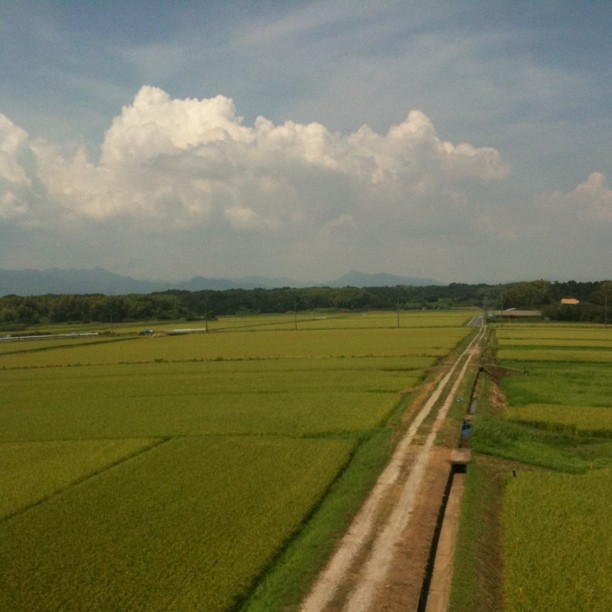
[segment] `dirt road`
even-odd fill
[[[345,611],[350,612],[416,610],[438,511],[450,468],[448,460],[450,451],[434,447],[434,442],[471,361],[479,352],[479,344],[484,327],[438,382],[397,447],[391,459],[326,567],[315,582],[311,591],[302,604],[301,612]],[[434,409],[438,410],[434,422],[429,428],[423,423]]]

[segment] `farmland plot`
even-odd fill
[[[608,363],[533,362],[506,361],[502,364],[511,369],[512,374],[504,379],[504,386],[511,408],[533,404],[548,404],[594,406],[606,407],[611,405],[610,391],[612,384],[612,360]]]
[[[518,477],[510,479],[504,494],[504,536],[505,598],[507,610],[608,610],[612,608],[612,591],[607,570],[612,564],[612,543],[609,526],[609,509],[612,498],[611,478],[612,454],[612,335],[608,329],[588,327],[549,328],[545,326],[509,326],[496,332],[501,363],[509,372],[502,382],[508,402],[504,423],[485,418],[482,423],[491,443],[487,452],[544,469],[518,470]]]
[[[506,579],[505,585],[507,610],[587,610],[591,612],[605,612],[609,610],[612,597],[609,569],[612,563],[612,531],[609,524],[610,484],[612,480],[612,469],[589,471],[580,476],[547,472],[522,473],[508,484],[504,504]]]
[[[197,363],[165,363],[35,369],[37,385],[32,385],[32,370],[0,371],[0,378],[4,392],[4,402],[0,409],[0,440],[31,440],[169,436],[173,435],[248,434],[307,435],[366,431],[378,425],[398,402],[400,390],[417,384],[424,368],[433,364],[432,358],[398,359],[289,360]]]
[[[61,491],[92,474],[103,470],[152,446],[157,440],[141,439],[118,439],[116,440],[56,440],[40,442],[9,442],[0,444],[0,489],[2,493],[0,500],[0,519],[8,515],[16,513]]]
[[[405,356],[409,357],[422,356],[436,358],[445,355],[449,347],[458,343],[465,335],[465,328],[395,329],[391,328],[355,330],[339,329],[292,331],[239,331],[222,333],[196,334],[182,336],[134,337],[117,342],[75,347],[59,347],[53,350],[5,355],[0,354],[0,369],[27,367],[72,366],[184,361],[245,360],[278,359],[380,357]]]
[[[214,331],[267,330],[293,330],[297,327],[300,331],[311,329],[369,329],[396,328],[398,324],[397,312],[374,311],[370,312],[305,312],[278,314],[234,316],[228,316],[208,324],[209,329]],[[453,327],[470,318],[474,313],[458,311],[402,311],[399,318],[400,327],[405,328],[419,329],[440,327],[445,328]],[[154,328],[164,332],[182,327],[175,324],[163,324]]]
[[[0,355],[16,353],[31,353],[68,347],[76,347],[107,342],[117,342],[115,338],[108,336],[99,336],[95,337],[80,337],[70,338],[36,339],[26,338],[19,340],[0,342]]]
[[[544,428],[562,431],[566,430],[584,435],[608,436],[612,437],[612,407],[577,406],[542,404],[530,404],[530,405],[513,408],[511,412],[511,419],[517,422],[531,424]]]
[[[3,462],[2,487],[28,481],[21,495],[6,501],[0,521],[0,608],[13,610],[60,609],[225,610],[244,599],[318,506],[340,474],[350,471],[351,460],[365,443],[384,430],[388,417],[402,406],[404,396],[419,385],[428,369],[468,335],[464,312],[431,319],[423,315],[426,326],[392,327],[389,315],[360,317],[355,324],[335,327],[335,319],[315,322],[321,329],[266,329],[250,318],[251,329],[229,327],[209,335],[137,337],[111,342],[40,346],[45,349],[0,353],[0,458]],[[335,529],[336,516],[318,537],[325,541]],[[385,444],[377,456],[385,457],[390,428],[379,444]],[[300,569],[289,585],[303,579]]]
[[[496,329],[496,337],[500,346],[498,357],[501,361],[536,361],[608,363],[612,362],[612,330],[585,326],[581,327],[575,326],[561,326],[548,329],[543,326],[509,326]]]
[[[173,610],[203,609],[224,611],[247,589],[254,577],[301,522],[304,515],[323,494],[338,470],[347,462],[354,440],[331,440],[192,437],[173,439],[74,487],[0,524],[0,588],[3,609],[40,610],[44,609]]]

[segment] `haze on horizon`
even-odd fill
[[[612,3],[559,0],[511,3],[470,0],[352,2],[348,0],[250,3],[245,0],[175,3],[134,1],[92,4],[26,0],[2,5],[0,33],[0,268],[103,268],[142,279],[171,280],[201,276],[234,278],[255,275],[311,280],[336,278],[351,270],[433,278],[446,282],[501,282],[539,278],[585,280],[610,278],[612,257],[611,123]]]

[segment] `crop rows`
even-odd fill
[[[610,483],[612,479],[612,469],[591,471],[579,476],[546,472],[522,472],[507,485],[504,503],[504,539],[506,573],[505,591],[508,612],[516,610],[587,610],[591,612],[608,612],[612,599],[612,589],[609,572],[611,564],[612,532],[609,526]]]
[[[5,355],[17,353],[32,353],[67,347],[76,347],[99,343],[116,341],[114,338],[105,336],[99,336],[95,337],[86,337],[43,339],[36,339],[27,338],[19,340],[7,341],[0,342],[0,355]]]
[[[612,363],[612,329],[583,326],[552,327],[527,325],[501,327],[496,329],[496,338],[499,344],[498,359],[502,361],[522,361],[589,362]]]
[[[116,440],[57,440],[34,443],[30,442],[7,442],[0,444],[0,489],[3,493],[0,497],[0,519],[18,512],[67,488],[75,482],[144,450],[152,445],[157,441],[146,439],[118,439]]]
[[[530,405],[513,408],[511,412],[511,420],[518,422],[556,430],[573,432],[586,435],[612,436],[612,407],[598,407],[538,404],[530,404]]]
[[[336,440],[191,437],[174,439],[81,483],[0,525],[0,588],[3,609],[20,610],[52,609],[163,610],[196,610],[224,610],[245,593],[254,577],[298,526],[348,459],[354,441]]]
[[[608,343],[608,347],[612,342],[612,329],[600,326],[579,324],[568,325],[536,324],[522,324],[518,325],[497,326],[495,333],[497,340],[505,346],[512,343],[528,344],[542,344],[548,342],[557,342],[562,345],[576,343],[584,343],[599,342]]]
[[[118,342],[69,347],[59,347],[53,350],[22,353],[7,355],[0,354],[0,368],[39,367],[77,365],[101,365],[121,363],[231,360],[342,357],[346,358],[363,357],[420,356],[441,357],[466,334],[462,328],[404,329],[383,329],[354,330],[338,329],[299,331],[244,332],[197,334],[182,336],[160,336],[148,338],[131,338]]]
[[[525,471],[519,463],[518,476],[510,479],[505,489],[503,523],[504,538],[505,596],[507,610],[610,610],[612,599],[608,570],[612,563],[612,533],[608,527],[612,457],[612,369],[612,335],[608,329],[588,327],[554,328],[542,326],[510,326],[497,330],[498,356],[509,374],[501,381],[508,403],[505,422],[486,417],[482,422],[486,452],[533,466]]]
[[[413,315],[398,330],[393,316],[372,313],[365,316],[314,318],[295,330],[293,316],[234,318],[211,322],[209,334],[145,336],[123,326],[111,342],[50,341],[30,342],[0,353],[0,462],[0,488],[12,490],[0,507],[0,609],[223,610],[238,605],[304,525],[341,474],[353,474],[325,527],[318,527],[314,550],[326,542],[355,502],[349,495],[370,480],[388,451],[385,423],[441,356],[457,345],[470,331],[462,325],[467,313],[422,314],[423,329]],[[367,441],[370,454],[359,459],[360,471],[351,472],[350,466]],[[296,569],[290,584],[304,578],[302,567]]]
[[[32,370],[25,369],[0,372],[5,398],[0,409],[0,440],[31,440],[130,437],[155,437],[172,435],[241,434],[272,434],[311,435],[324,432],[364,431],[376,426],[400,400],[400,390],[418,384],[424,368],[432,364],[432,359],[407,360],[402,364],[396,358],[374,360],[275,360],[264,364],[258,361],[236,362],[139,364],[108,366],[46,368],[36,371],[36,384],[32,385]]]

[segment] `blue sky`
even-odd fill
[[[287,276],[301,280],[329,280],[352,269],[436,278],[446,282],[609,278],[612,268],[611,116],[612,50],[609,33],[612,3],[556,0],[524,2],[487,1],[165,2],[21,2],[0,0],[0,268],[101,267],[143,278],[180,279],[192,276]]]

